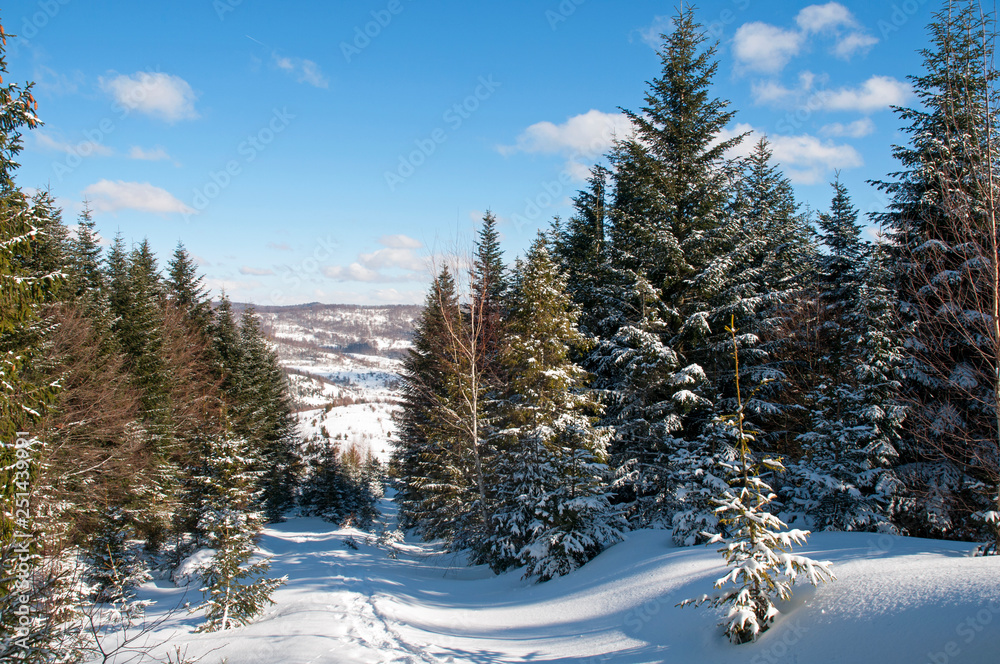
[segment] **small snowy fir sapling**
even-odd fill
[[[720,522],[731,533],[727,539],[716,533],[707,543],[724,543],[720,550],[732,570],[714,583],[719,592],[680,602],[678,606],[699,605],[707,602],[716,607],[729,605],[729,613],[722,624],[729,639],[737,644],[753,641],[768,628],[779,612],[773,603],[775,599],[784,600],[790,598],[792,585],[801,573],[814,585],[834,579],[829,562],[818,562],[806,557],[789,553],[793,544],[804,544],[809,531],[794,530],[779,532],[786,524],[765,509],[775,497],[771,487],[760,478],[760,467],[779,472],[784,469],[779,460],[764,458],[759,465],[754,463],[749,445],[754,439],[744,428],[742,399],[739,395],[739,362],[734,326],[728,329],[733,337],[736,368],[738,409],[736,415],[728,420],[738,433],[738,459],[736,464],[722,464],[731,475],[729,485],[716,500]]]
[[[100,604],[116,604],[133,596],[132,590],[151,578],[147,566],[134,547],[129,546],[128,536],[133,532],[127,521],[127,516],[123,510],[115,508],[106,513],[100,529],[90,542],[87,558],[87,581],[91,584],[94,601]]]
[[[222,630],[247,624],[260,614],[266,605],[273,603],[271,593],[285,583],[285,578],[275,579],[264,577],[271,567],[268,560],[251,561],[255,553],[255,543],[263,522],[263,516],[256,508],[259,493],[253,489],[254,471],[250,470],[254,464],[245,440],[223,436],[212,441],[209,479],[216,492],[210,499],[200,519],[199,528],[208,534],[209,544],[217,551],[212,559],[201,571],[205,601],[201,606],[205,611],[206,622],[197,631],[208,632]]]

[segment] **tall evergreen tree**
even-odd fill
[[[995,172],[997,119],[996,70],[992,67],[995,32],[991,17],[983,15],[979,4],[970,0],[952,0],[936,13],[929,27],[931,46],[922,50],[924,73],[910,78],[919,106],[897,110],[909,142],[893,149],[902,169],[876,185],[891,197],[887,213],[875,216],[892,242],[901,310],[911,323],[908,335],[907,393],[914,395],[902,446],[900,476],[906,481],[911,500],[900,514],[904,525],[915,534],[976,538],[980,530],[968,517],[972,510],[1000,513],[1000,428],[997,421],[1000,390],[1000,283]],[[1000,550],[1000,528],[990,535]]]
[[[742,141],[742,136],[723,138],[723,131],[735,115],[726,101],[711,97],[710,86],[717,71],[716,46],[709,43],[690,6],[683,6],[673,20],[673,29],[665,38],[659,53],[663,72],[649,84],[644,105],[639,111],[623,110],[635,128],[635,136],[621,141],[611,153],[615,185],[614,212],[610,229],[619,267],[642,274],[671,307],[681,304],[686,279],[710,258],[701,243],[701,235],[721,224],[734,174],[725,153]]]
[[[610,292],[607,239],[608,191],[610,172],[605,166],[597,165],[592,168],[587,188],[574,198],[575,213],[570,217],[565,227],[559,229],[555,239],[553,250],[567,278],[567,290],[581,310],[580,329],[586,334],[596,336],[600,334],[605,320],[613,315],[608,310],[606,298],[614,296]]]
[[[807,431],[797,436],[802,448],[802,457],[789,465],[787,521],[794,522],[793,512],[800,510],[811,528],[827,530],[891,530],[889,517],[898,484],[892,469],[897,456],[895,445],[903,413],[899,403],[897,375],[901,350],[893,318],[891,288],[881,251],[862,242],[856,211],[844,186],[837,180],[829,213],[818,216],[827,252],[817,258],[816,302],[818,343],[823,352],[812,365],[814,387],[804,395],[804,405],[811,411]]]
[[[607,267],[590,277],[607,285],[596,291],[604,319],[587,323],[601,338],[584,366],[596,375],[595,386],[604,391],[607,408],[604,421],[617,431],[611,447],[618,499],[626,504],[634,526],[669,525],[676,506],[677,489],[668,472],[669,459],[698,435],[698,426],[715,396],[703,367],[691,356],[690,325],[698,313],[690,281],[705,271],[719,249],[717,237],[729,218],[738,168],[726,155],[743,137],[725,137],[724,130],[734,117],[726,101],[712,97],[710,88],[717,69],[716,46],[708,43],[691,7],[680,9],[660,51],[662,74],[649,84],[645,104],[638,112],[624,111],[635,127],[635,136],[618,141],[610,155],[613,194],[603,222],[607,233]],[[581,199],[584,209],[598,210],[599,177],[588,197]],[[585,211],[583,219],[598,216]]]
[[[288,391],[287,380],[275,352],[268,342],[255,311],[249,306],[240,317],[239,363],[235,371],[232,413],[234,431],[256,447],[256,452],[261,463],[260,482],[264,511],[270,521],[281,520],[282,514],[293,506],[295,488],[302,467],[297,447],[296,424]]]
[[[450,543],[456,542],[471,516],[469,507],[475,503],[475,481],[469,471],[469,459],[463,452],[462,416],[472,414],[456,402],[460,361],[454,345],[454,334],[462,319],[455,282],[448,268],[444,266],[429,290],[425,309],[416,327],[412,349],[403,365],[403,407],[398,418],[401,442],[394,453],[392,466],[397,477],[403,479],[399,495],[403,521],[408,527],[417,527],[426,537],[443,539]]]
[[[100,292],[104,286],[104,275],[101,268],[102,262],[101,258],[102,250],[98,241],[98,233],[89,206],[85,206],[78,219],[78,224],[74,236],[69,242],[69,265],[71,276],[70,284],[73,288],[72,296],[79,297],[87,293]]]
[[[209,326],[210,308],[207,292],[203,284],[203,278],[198,273],[194,262],[182,243],[179,241],[171,260],[168,264],[168,277],[165,284],[168,296],[175,306],[181,310],[193,328],[199,331],[207,332]]]
[[[585,374],[570,358],[571,348],[585,340],[576,327],[577,312],[565,291],[565,282],[540,233],[519,270],[504,360],[509,382],[503,398],[498,404],[498,465],[493,476],[498,500],[489,541],[489,563],[497,571],[516,565],[526,565],[526,576],[536,575],[543,580],[570,572],[619,539],[624,523],[610,505],[605,447],[606,435],[592,426],[599,407],[584,388]]]
[[[44,380],[42,351],[48,331],[42,306],[52,301],[63,277],[61,266],[44,259],[47,250],[40,230],[55,224],[54,210],[31,203],[15,183],[16,159],[22,148],[21,131],[40,125],[30,83],[23,87],[2,80],[7,74],[5,54],[6,38],[0,26],[0,245],[0,449],[0,566],[6,571],[0,579],[0,660],[39,663],[70,661],[82,655],[75,603],[80,599],[66,577],[68,557],[64,555],[58,518],[48,522],[18,518],[27,497],[32,515],[59,514],[61,509],[41,490],[53,480],[46,474],[47,456],[43,441],[36,438],[42,414],[55,397],[59,387],[58,381]],[[21,565],[28,566],[25,583],[10,571]]]

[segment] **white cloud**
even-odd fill
[[[863,166],[863,158],[855,148],[846,144],[839,144],[807,134],[770,136],[746,123],[739,123],[720,132],[719,142],[741,134],[750,133],[738,146],[730,151],[728,156],[732,158],[749,156],[760,137],[767,135],[769,146],[773,154],[772,160],[781,165],[784,174],[794,184],[815,184],[836,170],[853,168]]]
[[[328,277],[337,281],[385,282],[387,279],[374,270],[368,269],[356,262],[346,266],[330,266],[323,268],[323,273]]]
[[[857,53],[866,53],[879,41],[875,37],[866,33],[856,31],[848,34],[838,40],[833,50],[834,54],[841,59],[848,60]]]
[[[259,281],[253,280],[238,280],[222,278],[205,278],[203,284],[211,291],[222,293],[224,292],[231,297],[235,294],[240,293],[244,293],[241,298],[249,299],[255,292],[263,288],[264,284]]]
[[[100,143],[90,140],[85,140],[75,144],[72,144],[66,141],[58,139],[40,131],[33,132],[38,145],[45,149],[73,154],[80,157],[97,156],[109,156],[114,154],[114,150]]]
[[[807,33],[815,33],[833,30],[843,27],[856,27],[857,23],[851,12],[844,6],[836,2],[829,2],[822,5],[811,5],[804,8],[798,13],[795,20],[799,27]]]
[[[358,261],[367,268],[376,269],[383,269],[388,268],[415,271],[423,271],[426,267],[427,261],[416,253],[413,249],[383,248],[374,252],[359,254]]]
[[[821,181],[825,175],[831,171],[859,167],[863,165],[863,158],[855,148],[849,145],[825,141],[808,134],[792,136],[781,136],[769,137],[774,160],[783,166],[785,174],[794,184],[815,184]]]
[[[836,40],[831,52],[837,57],[846,60],[857,54],[865,53],[878,42],[877,38],[865,32],[853,15],[845,6],[835,2],[829,2],[822,5],[811,5],[801,10],[796,18],[796,22],[804,32],[831,34]]]
[[[740,26],[735,33],[733,44],[733,53],[742,69],[767,73],[775,73],[781,71],[793,57],[799,53],[804,43],[804,34],[798,31],[784,29],[761,22],[751,22]]]
[[[171,158],[164,148],[158,147],[148,150],[144,149],[139,146],[134,146],[130,149],[128,157],[132,159],[151,161],[170,160]]]
[[[910,97],[911,89],[908,84],[888,76],[873,76],[857,87],[843,87],[832,90],[814,87],[817,80],[822,80],[807,71],[800,75],[800,84],[794,88],[789,88],[774,80],[754,83],[752,87],[752,95],[755,103],[782,106],[798,105],[811,111],[847,111],[870,113],[886,109],[894,105],[902,105]]]
[[[607,113],[592,109],[585,113],[568,118],[564,123],[558,125],[548,121],[538,122],[525,129],[517,138],[515,146],[498,146],[500,153],[506,155],[517,152],[573,155],[586,158],[592,158],[604,153],[612,146],[615,139],[623,139],[631,134],[632,126],[627,117],[620,113]]]
[[[274,270],[263,268],[258,268],[247,266],[243,266],[239,268],[239,274],[251,276],[270,276],[275,274]]]
[[[806,49],[811,36],[821,36],[835,41],[829,51],[839,58],[848,60],[855,55],[865,53],[878,42],[877,38],[866,32],[848,8],[837,2],[811,5],[800,10],[795,19],[797,29],[786,29],[763,22],[752,22],[741,25],[734,36],[733,52],[738,64],[737,70],[778,73],[796,56]]]
[[[799,103],[813,88],[818,83],[826,83],[827,76],[818,76],[807,70],[799,73],[799,85],[794,88],[789,88],[774,79],[754,82],[751,87],[751,91],[755,104],[761,104],[780,105],[792,103]]]
[[[385,235],[379,238],[378,242],[386,247],[398,249],[417,249],[422,247],[423,245],[420,241],[402,234],[396,234],[394,235]]]
[[[635,32],[643,42],[655,50],[659,50],[662,45],[662,39],[661,35],[668,34],[672,31],[672,17],[665,15],[654,16],[653,22],[648,27],[637,29]]]
[[[156,117],[171,123],[181,120],[197,118],[198,114],[194,107],[196,96],[190,85],[178,76],[162,73],[138,72],[132,75],[118,75],[109,79],[101,77],[99,81],[101,88],[112,95],[118,104],[127,109],[134,110]]]
[[[378,289],[370,292],[374,300],[385,303],[404,304],[420,304],[424,302],[426,295],[423,291],[402,291],[393,288],[389,289]]]
[[[860,138],[869,135],[875,131],[875,124],[871,119],[866,117],[847,124],[839,123],[833,123],[825,125],[820,129],[820,133],[825,136],[836,137],[843,137]]]
[[[268,242],[266,246],[270,249],[281,251],[292,251],[292,248],[289,244],[285,243]]]
[[[280,56],[277,52],[272,52],[272,61],[275,66],[293,76],[297,82],[306,83],[315,87],[325,89],[329,87],[329,80],[322,72],[318,64],[311,60],[293,57]]]
[[[419,241],[402,234],[381,236],[379,242],[384,248],[371,252],[358,254],[356,261],[346,266],[327,266],[322,271],[327,277],[339,281],[351,281],[383,283],[413,281],[424,281],[428,276],[429,258],[416,252],[423,246]]]
[[[75,70],[72,75],[61,74],[44,65],[36,65],[33,78],[38,89],[43,90],[51,94],[63,96],[76,93],[85,81],[84,73]]]
[[[868,113],[903,104],[910,95],[911,89],[908,84],[888,76],[873,76],[857,88],[841,88],[824,94],[820,102],[823,109],[830,111],[855,111]]]
[[[87,187],[82,192],[91,202],[95,210],[105,212],[114,212],[127,209],[164,214],[178,213],[187,214],[197,214],[194,210],[163,189],[147,183],[102,180]]]

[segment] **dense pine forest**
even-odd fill
[[[894,149],[900,170],[871,183],[891,199],[887,211],[862,220],[844,184],[833,181],[827,212],[805,213],[764,137],[734,158],[746,136],[725,137],[737,112],[715,95],[716,53],[691,9],[681,10],[664,40],[661,75],[649,83],[643,108],[626,112],[635,134],[621,138],[574,200],[576,213],[551,225],[510,269],[502,262],[495,216],[485,216],[472,262],[442,268],[431,287],[408,362],[400,445],[392,464],[406,525],[461,550],[498,572],[517,566],[541,581],[576,569],[634,528],[665,528],[678,546],[746,536],[752,547],[764,541],[739,525],[753,508],[795,529],[880,532],[981,541],[981,553],[996,553],[1000,539],[1000,440],[997,427],[1000,356],[995,185],[996,73],[992,68],[993,26],[974,3],[949,3],[931,27],[932,42],[923,53],[925,71],[911,78],[920,107],[896,109],[908,142]],[[750,607],[766,630],[769,603]],[[878,243],[865,238],[865,224],[880,231]],[[746,587],[770,586],[749,575]],[[734,628],[734,641],[753,637]]]
[[[625,112],[635,131],[620,138],[573,200],[575,212],[540,232],[524,256],[505,262],[496,215],[487,212],[468,260],[440,258],[404,364],[396,446],[386,474],[377,460],[323,441],[301,441],[285,372],[253,307],[236,314],[225,294],[213,301],[182,243],[163,266],[146,241],[130,244],[119,234],[106,248],[88,208],[70,225],[49,191],[28,194],[16,177],[23,136],[42,122],[29,85],[0,84],[0,565],[0,660],[15,662],[79,662],[128,651],[133,642],[107,635],[142,631],[143,604],[134,591],[153,571],[168,575],[198,550],[212,550],[190,603],[204,609],[203,631],[226,630],[255,620],[282,582],[254,552],[257,534],[293,511],[371,529],[384,486],[393,493],[404,528],[500,573],[514,569],[539,582],[568,574],[638,529],[660,529],[679,547],[724,541],[737,590],[691,601],[734,606],[726,632],[737,644],[758,638],[799,571],[815,582],[833,579],[825,563],[783,554],[813,531],[859,531],[978,542],[981,555],[1000,553],[1000,257],[994,157],[997,106],[993,19],[963,0],[936,13],[920,71],[910,77],[918,104],[895,110],[904,139],[893,151],[899,169],[870,180],[891,201],[884,211],[863,219],[842,182],[833,181],[825,211],[813,214],[798,200],[766,140],[727,134],[738,112],[718,95],[716,49],[691,7],[679,9],[660,50],[661,72],[647,86],[643,107]]]

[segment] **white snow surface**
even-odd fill
[[[722,634],[718,609],[675,607],[681,600],[711,591],[712,583],[725,573],[724,562],[714,547],[675,548],[666,531],[640,530],[572,574],[539,585],[522,579],[518,570],[495,577],[486,567],[467,567],[462,559],[431,544],[411,540],[395,544],[396,560],[356,530],[336,528],[318,518],[296,518],[266,529],[260,542],[262,552],[272,556],[274,576],[288,575],[288,583],[274,593],[275,604],[252,625],[213,634],[193,634],[201,613],[172,615],[152,637],[162,656],[175,645],[207,663],[270,664],[467,662],[472,663],[545,662],[617,663],[676,662],[814,664],[941,664],[997,662],[1000,651],[1000,557],[970,558],[968,544],[857,533],[816,533],[796,552],[832,562],[838,581],[815,588],[797,585],[773,627],[754,644],[731,645]],[[149,617],[156,617],[183,599],[196,606],[201,599],[163,579],[143,586],[142,597],[156,600]],[[392,501],[381,504],[387,520],[392,520]],[[359,543],[356,551],[343,544],[349,536]]]
[[[298,412],[300,434],[304,440],[314,437],[323,427],[330,436],[337,436],[343,448],[353,446],[364,452],[370,451],[383,462],[387,462],[391,453],[391,442],[395,429],[391,414],[398,408],[399,361],[380,357],[346,355],[307,364],[287,364],[290,369],[301,371],[331,382],[318,384],[312,380],[313,387],[320,390],[314,397],[300,398],[302,402],[320,407]],[[359,402],[330,408],[322,407],[339,398],[347,398]],[[310,380],[293,374],[293,379],[303,383]]]

